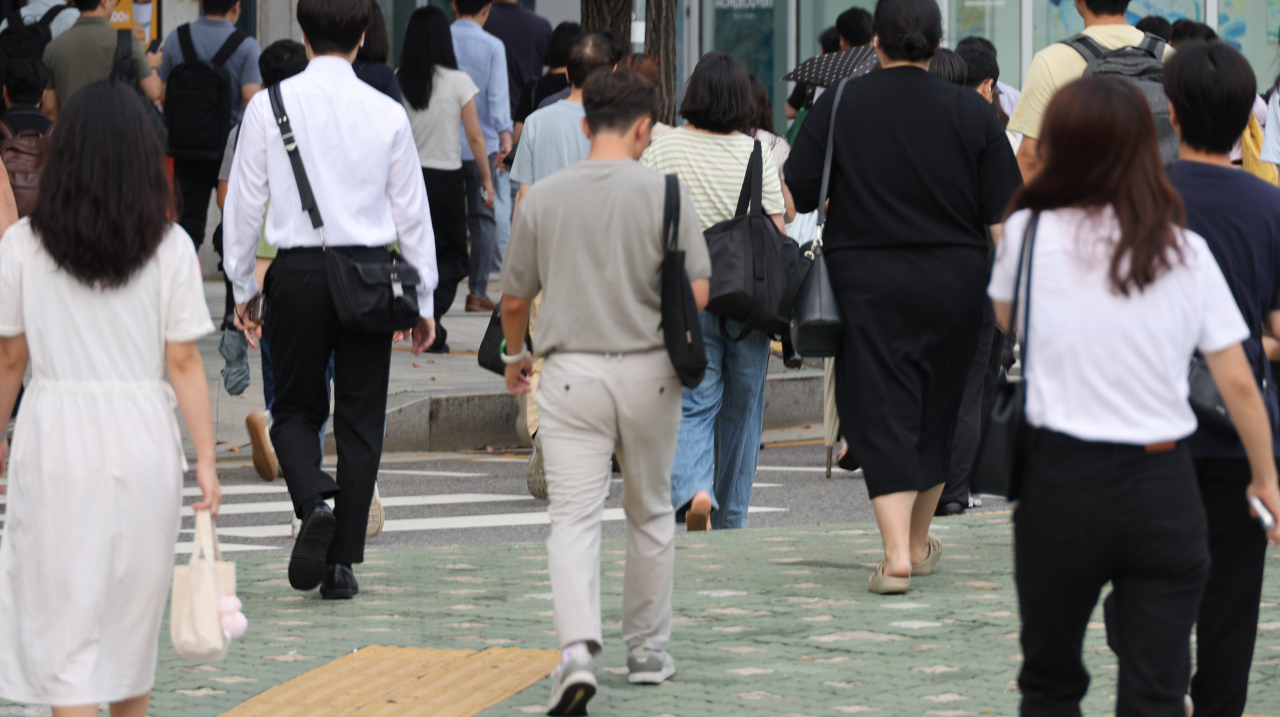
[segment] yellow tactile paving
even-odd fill
[[[561,658],[559,651],[518,648],[490,648],[480,652],[472,650],[369,646],[272,688],[225,713],[221,717],[386,717],[430,714],[434,717],[470,717],[522,691],[549,674]]]

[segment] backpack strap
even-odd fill
[[[56,126],[56,122],[51,122],[44,132],[40,135],[44,138],[51,138],[53,133]]]
[[[0,141],[14,139],[16,134],[6,120],[0,120]]]
[[[194,44],[189,24],[183,24],[177,30],[177,34],[182,55],[183,62],[193,62],[199,59]]]
[[[113,74],[122,73],[126,64],[133,61],[132,53],[133,31],[125,29],[123,30],[118,30],[117,39],[117,49],[115,61],[113,69]],[[129,78],[120,77],[121,81],[131,79],[136,81],[136,68],[135,66],[133,76]]]
[[[15,32],[24,27],[24,20],[22,17],[20,12],[15,10],[4,17],[7,23],[6,32]]]
[[[37,24],[43,27],[49,27],[54,20],[60,13],[69,8],[68,4],[61,4],[50,9],[40,18]]]
[[[1138,45],[1138,49],[1142,50],[1150,54],[1155,60],[1162,60],[1166,44],[1164,40],[1150,33],[1146,33],[1143,41]]]
[[[1102,59],[1109,51],[1103,47],[1095,40],[1082,33],[1079,33],[1060,42],[1074,49],[1083,56],[1087,63],[1091,64],[1096,61]]]
[[[212,64],[218,67],[222,67],[238,49],[242,43],[249,38],[248,34],[240,30],[236,30],[228,38],[211,60]]]

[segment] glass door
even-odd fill
[[[720,51],[737,58],[749,74],[759,76],[769,88],[774,112],[775,129],[784,134],[786,125],[783,104],[787,96],[787,84],[781,79],[787,70],[788,21],[787,0],[701,0],[701,52]]]

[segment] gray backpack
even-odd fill
[[[1166,42],[1148,32],[1138,47],[1128,46],[1112,50],[1103,47],[1093,39],[1081,33],[1061,41],[1076,50],[1088,62],[1083,76],[1103,75],[1124,77],[1135,83],[1143,93],[1154,116],[1162,161],[1167,166],[1178,160],[1179,142],[1171,123],[1168,99],[1163,86],[1163,58]]]

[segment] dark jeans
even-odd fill
[[[381,456],[391,349],[391,333],[357,331],[341,327],[330,291],[321,248],[282,250],[267,274],[266,291],[271,306],[265,330],[272,336],[271,358],[275,372],[275,396],[271,437],[297,513],[315,497],[334,497],[337,528],[326,559],[331,563],[362,563],[367,521]],[[331,355],[334,362],[334,421],[337,456],[336,480],[321,470],[322,448],[316,437],[329,415],[329,396],[326,375]],[[386,260],[384,248],[330,247],[359,261]]]
[[[434,233],[439,282],[434,294],[434,315],[438,323],[447,312],[455,299],[459,282],[469,276],[469,267],[467,249],[467,183],[465,170],[438,170],[423,168],[423,172]]]
[[[485,207],[481,195],[481,176],[475,161],[471,160],[464,160],[462,169],[465,180],[465,196],[467,215],[467,227],[470,241],[469,282],[470,293],[485,297],[496,248],[497,223],[495,211],[499,204],[495,201],[494,207]],[[489,166],[493,166],[497,154],[491,154],[487,159]]]
[[[1251,480],[1251,472],[1246,459],[1198,459],[1195,463],[1203,502],[1208,517],[1209,549],[1211,560],[1210,577],[1200,604],[1196,631],[1197,669],[1190,684],[1197,717],[1239,717],[1245,709],[1258,622],[1267,543],[1262,528],[1249,512],[1245,491]]]
[[[207,215],[211,194],[217,187],[220,162],[209,162],[185,160],[174,160],[174,176],[181,198],[181,216],[178,224],[190,235],[198,250],[204,241],[207,222]]]
[[[994,397],[1001,365],[1001,352],[1003,348],[1003,335],[996,326],[994,310],[990,301],[986,299],[983,303],[982,320],[978,337],[978,346],[967,376],[950,452],[950,465],[945,486],[938,505],[957,503],[964,507],[968,507],[970,479],[975,468],[982,437]]]
[[[1077,717],[1090,680],[1081,658],[1084,635],[1104,584],[1113,583],[1109,614],[1119,665],[1116,717],[1183,717],[1190,667],[1190,636],[1209,571],[1207,524],[1190,456],[1184,447],[1149,453],[1143,447],[1086,442],[1051,432],[1036,431],[1015,519],[1015,577],[1023,622],[1022,637],[1024,661],[1019,679],[1023,717]]]

